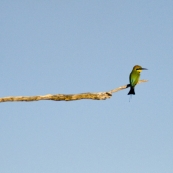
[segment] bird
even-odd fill
[[[134,90],[135,86],[138,82],[140,77],[140,74],[142,70],[149,70],[145,68],[143,68],[139,65],[135,65],[132,70],[129,76],[129,80],[130,84],[127,86],[130,86],[130,90],[128,94],[128,95],[132,94],[135,95],[135,91]]]

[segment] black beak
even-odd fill
[[[149,69],[143,68],[140,69],[143,70],[147,70]]]

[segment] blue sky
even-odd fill
[[[113,1],[109,0],[105,1],[38,1],[0,1],[0,45],[1,49],[0,54],[1,61],[0,65],[1,83],[0,97],[11,96],[26,96],[52,94],[71,94],[75,93],[108,91],[128,83],[129,74],[134,65],[138,64],[150,70],[141,73],[141,79],[148,79],[148,82],[136,86],[136,94],[129,103],[128,89],[115,93],[111,99],[102,101],[84,100],[68,102],[41,101],[35,102],[9,102],[0,104],[0,172],[7,173],[93,173],[134,173],[173,172],[173,108],[172,104],[173,98],[172,88],[173,84],[172,76],[173,72],[173,2],[160,0],[156,1]]]

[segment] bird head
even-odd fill
[[[143,70],[149,70],[145,68],[140,67],[142,66],[136,65],[133,67],[133,71],[137,71],[139,73]]]

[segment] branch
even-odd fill
[[[21,101],[34,101],[45,100],[62,101],[69,101],[85,99],[100,100],[104,100],[110,98],[111,98],[112,94],[121,90],[128,88],[130,85],[128,84],[114,89],[107,92],[101,92],[93,93],[87,92],[89,93],[72,94],[60,94],[52,95],[50,94],[42,96],[12,96],[0,98],[0,102],[4,102]],[[138,83],[138,84],[149,81],[147,80],[141,80]]]

